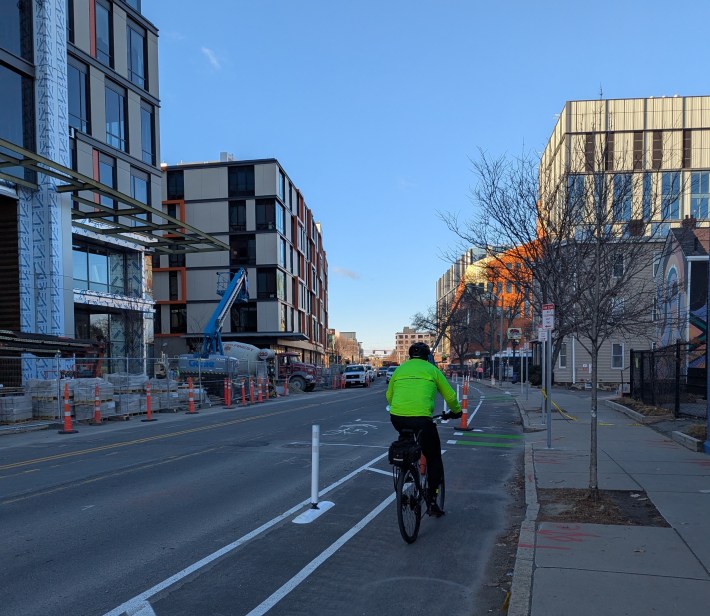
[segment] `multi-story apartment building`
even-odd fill
[[[296,351],[307,362],[323,364],[327,347],[328,311],[328,268],[320,224],[316,222],[302,195],[276,159],[237,161],[224,152],[218,162],[164,166],[163,207],[167,214],[199,228],[225,245],[225,250],[188,254],[177,251],[155,262],[153,281],[157,303],[155,321],[156,336],[170,354],[183,352],[201,340],[204,328],[220,299],[216,293],[217,275],[232,274],[240,268],[247,270],[249,285],[249,301],[235,303],[223,326],[223,340],[235,340],[278,351]]]
[[[159,136],[158,31],[140,12],[140,0],[113,1],[109,0],[22,0],[2,3],[0,35],[0,140],[0,281],[3,291],[0,308],[0,328],[32,333],[103,340],[111,356],[143,357],[152,343],[153,303],[150,292],[150,255],[165,249],[171,241],[157,242],[153,232],[157,225],[171,221],[158,219],[161,183]],[[190,250],[214,244],[213,240],[184,227],[178,233]]]
[[[674,97],[584,101],[570,101],[565,104],[542,156],[540,168],[541,190],[551,186],[566,186],[569,199],[576,192],[606,176],[613,208],[613,222],[627,225],[630,233],[657,234],[656,248],[649,244],[647,276],[655,276],[658,258],[669,229],[683,225],[706,227],[710,220],[708,205],[710,197],[710,96]],[[615,383],[628,380],[629,349],[648,349],[653,343],[656,326],[650,323],[648,335],[632,338],[618,336],[607,341],[599,353],[599,381]],[[590,379],[591,359],[578,340],[571,337],[564,341],[555,370],[555,381],[560,382],[577,382]],[[633,221],[643,222],[633,232]],[[686,331],[688,326],[680,326],[679,331]]]
[[[411,327],[405,326],[402,331],[395,334],[395,351],[396,361],[400,364],[409,359],[408,351],[410,346],[416,342],[422,342],[431,346],[434,341],[433,336],[427,332],[418,331]]]

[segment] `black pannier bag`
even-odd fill
[[[388,453],[388,460],[390,464],[402,467],[417,462],[421,455],[421,447],[414,441],[410,439],[398,440],[391,443]]]

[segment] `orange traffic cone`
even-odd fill
[[[69,434],[78,432],[77,430],[73,429],[72,424],[71,411],[69,402],[69,398],[68,383],[65,383],[64,396],[64,409],[63,426],[63,430],[58,431],[59,434]]]

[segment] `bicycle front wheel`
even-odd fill
[[[416,540],[420,526],[421,516],[421,490],[418,477],[413,471],[412,467],[408,467],[400,470],[396,490],[396,500],[398,524],[402,538],[408,543],[412,543]]]

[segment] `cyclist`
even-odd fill
[[[462,413],[456,394],[441,371],[430,361],[431,351],[426,343],[418,342],[410,346],[409,353],[410,359],[397,368],[391,377],[386,394],[389,405],[391,422],[398,433],[406,429],[421,433],[420,444],[427,461],[427,471],[429,492],[426,496],[429,515],[440,516],[444,514],[436,502],[436,497],[443,472],[440,441],[436,426],[432,419],[437,391],[442,395],[451,411],[450,417],[459,418]]]

